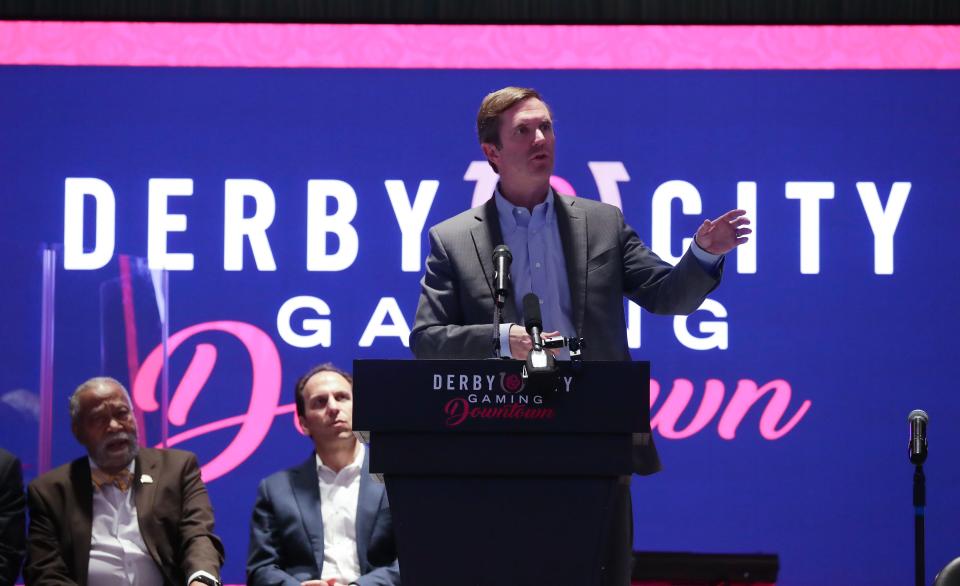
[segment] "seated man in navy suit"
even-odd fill
[[[329,363],[312,368],[297,383],[295,389],[296,407],[300,425],[313,441],[314,449],[303,464],[274,474],[261,482],[253,512],[247,569],[247,583],[252,586],[283,584],[292,586],[399,585],[400,579],[390,511],[384,487],[370,476],[366,448],[352,433],[352,377]]]

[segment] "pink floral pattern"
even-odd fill
[[[46,22],[0,21],[0,64],[7,65],[345,68],[541,69],[960,69],[960,26],[608,26],[382,25]]]

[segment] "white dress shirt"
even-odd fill
[[[357,448],[353,461],[338,472],[324,465],[318,454],[316,458],[318,471],[321,513],[323,525],[324,541],[324,559],[320,579],[338,578],[341,583],[352,583],[360,577],[360,571],[356,537],[356,516],[358,504],[361,470],[365,454],[365,447],[361,442],[357,442]]]
[[[93,488],[92,527],[87,583],[93,586],[128,586],[134,584],[145,586],[163,586],[163,576],[150,554],[141,535],[132,487],[124,493],[112,484],[104,484],[101,488]],[[131,460],[128,469],[133,475],[135,462]],[[98,469],[96,464],[90,459],[90,470]]]

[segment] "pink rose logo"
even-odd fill
[[[522,378],[517,374],[509,374],[501,373],[501,386],[506,393],[516,393],[524,388],[525,384]]]

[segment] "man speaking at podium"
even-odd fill
[[[503,310],[504,320],[498,331],[501,356],[524,360],[532,347],[531,337],[518,323],[522,314],[521,300],[531,291],[540,298],[543,329],[551,334],[584,338],[583,360],[630,360],[623,309],[623,296],[656,314],[690,314],[720,282],[724,254],[747,240],[749,221],[742,210],[733,210],[698,227],[692,245],[674,268],[644,245],[617,208],[597,201],[560,195],[549,185],[554,165],[555,136],[550,109],[535,89],[507,87],[485,96],[477,116],[478,136],[485,156],[500,178],[493,197],[486,203],[436,225],[429,232],[430,246],[410,345],[417,358],[490,358],[494,353],[492,318],[494,310],[494,248],[504,243],[513,254],[509,272],[513,286]],[[613,526],[603,583],[620,586],[629,584],[632,553],[632,517],[628,479],[625,480]],[[634,441],[634,473],[651,474],[661,469],[656,449],[649,434],[638,434]]]

